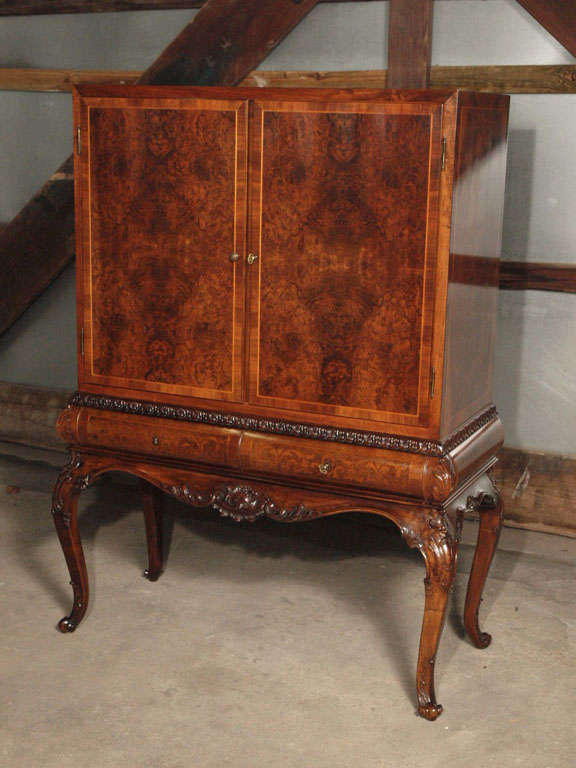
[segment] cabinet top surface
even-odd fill
[[[74,92],[83,98],[112,98],[135,99],[139,98],[190,99],[207,98],[214,99],[314,101],[375,101],[405,103],[416,102],[442,105],[452,98],[457,98],[459,103],[498,107],[508,105],[509,96],[490,93],[483,93],[453,89],[432,89],[408,90],[367,88],[363,89],[343,88],[338,89],[320,88],[282,88],[224,87],[109,85],[87,85],[74,86]]]

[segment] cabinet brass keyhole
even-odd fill
[[[319,470],[321,474],[326,475],[330,473],[332,469],[332,465],[330,461],[325,461],[321,463],[320,463],[318,467]]]
[[[258,257],[259,256],[255,253],[252,252],[248,254],[247,259],[248,264],[250,265],[254,264]]]
[[[158,436],[153,436],[152,439],[152,444],[156,446],[160,444],[159,443],[160,441]]]

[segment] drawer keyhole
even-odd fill
[[[332,465],[330,461],[323,461],[323,462],[319,464],[318,468],[320,473],[324,475],[328,475],[331,471],[332,469]]]
[[[159,437],[157,436],[153,436],[152,439],[152,444],[156,446],[158,446],[160,442]]]

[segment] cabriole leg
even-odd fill
[[[157,581],[163,570],[163,539],[162,535],[163,503],[163,496],[161,491],[149,482],[142,480],[140,485],[142,495],[148,556],[148,567],[144,572],[144,576],[151,581]]]
[[[502,522],[502,503],[498,493],[495,488],[492,494],[483,493],[477,500],[469,500],[478,511],[480,516],[480,524],[477,543],[468,585],[464,613],[464,624],[467,633],[474,646],[481,649],[487,647],[491,641],[490,634],[480,631],[478,620],[478,613],[484,587],[500,534]]]
[[[430,517],[428,521],[429,530],[428,535],[423,536],[419,547],[426,561],[427,575],[425,581],[425,604],[417,667],[417,683],[418,713],[426,719],[433,721],[442,713],[443,708],[436,700],[434,681],[434,675],[436,656],[445,621],[447,605],[455,574],[461,515],[457,519],[457,526],[453,525],[448,516],[443,515],[439,518]]]
[[[71,613],[59,621],[58,628],[61,632],[65,633],[74,631],[86,613],[89,595],[88,579],[84,555],[79,534],[77,514],[78,498],[81,490],[90,484],[90,477],[82,472],[82,461],[77,455],[73,455],[62,471],[57,481],[53,494],[52,513],[56,529],[64,554],[69,571],[73,590],[73,605]]]

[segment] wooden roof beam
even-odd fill
[[[158,85],[171,84],[236,85],[265,58],[269,53],[316,4],[317,0],[209,0],[182,32],[143,75],[139,82]],[[0,334],[8,328],[48,286],[74,256],[72,237],[74,226],[73,183],[73,165],[70,157],[25,207],[0,233]]]
[[[153,10],[186,9],[199,8],[208,0],[0,0],[0,16],[45,15],[79,13],[117,12],[124,11]],[[348,2],[363,2],[367,0],[317,0],[321,3]]]
[[[429,86],[433,5],[433,0],[390,0],[389,23],[388,66],[387,79],[389,88],[425,88]]]
[[[527,11],[559,42],[576,58],[576,0],[516,0],[520,5]]]

